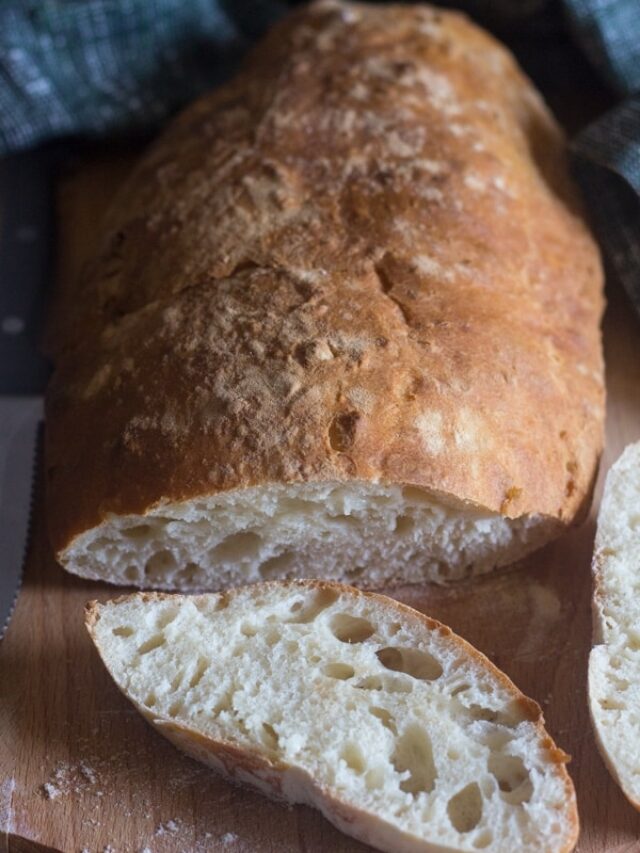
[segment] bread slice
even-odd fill
[[[315,806],[342,831],[385,851],[503,851],[507,853],[559,853],[573,849],[579,827],[573,786],[564,766],[567,758],[546,733],[539,707],[525,696],[481,654],[441,624],[386,597],[325,581],[263,583],[216,595],[186,596],[152,593],[127,596],[102,604],[88,604],[87,627],[108,669],[122,691],[161,733],[183,750],[233,780],[254,786],[268,795]]]
[[[628,446],[608,473],[599,514],[593,563],[594,581],[594,643],[589,660],[589,703],[596,739],[605,763],[631,803],[640,810],[640,442]]]
[[[188,108],[151,148],[120,192],[102,227],[101,244],[78,289],[66,293],[55,350],[56,371],[48,394],[46,435],[48,519],[54,550],[65,569],[87,578],[157,589],[212,591],[263,580],[320,577],[374,588],[401,582],[447,581],[515,562],[580,520],[588,507],[603,436],[603,378],[599,323],[603,303],[600,261],[568,175],[564,134],[506,49],[460,14],[420,4],[363,4],[328,1],[300,5],[258,45],[237,77]]]

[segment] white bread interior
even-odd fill
[[[332,583],[266,583],[221,595],[185,596],[140,593],[89,607],[87,623],[95,643],[117,685],[149,721],[180,748],[232,779],[253,785],[269,795],[316,806],[340,829],[384,851],[489,851],[500,853],[558,853],[572,849],[577,833],[575,795],[564,765],[566,758],[545,733],[539,708],[523,696],[489,661],[445,627],[392,600]]]
[[[376,589],[392,583],[443,582],[485,572],[514,562],[557,535],[559,522],[539,515],[511,518],[470,506],[446,501],[415,486],[362,482],[324,482],[300,484],[277,484],[230,491],[188,501],[161,504],[142,515],[109,515],[101,524],[75,537],[58,557],[67,570],[88,578],[155,589],[216,590],[264,580],[319,577]]]
[[[640,810],[640,442],[627,447],[608,474],[599,515],[594,558],[594,645],[589,658],[589,697],[592,720],[601,752],[612,774],[632,804]]]

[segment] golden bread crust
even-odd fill
[[[191,106],[171,125],[146,155],[107,215],[102,246],[57,331],[57,367],[48,398],[49,518],[56,551],[111,513],[143,513],[154,505],[267,483],[348,480],[398,482],[421,486],[455,505],[471,504],[512,517],[537,513],[569,524],[588,503],[603,435],[603,373],[599,325],[603,304],[601,263],[568,177],[564,138],[537,94],[504,48],[461,15],[420,6],[380,7],[321,1],[288,17],[265,38],[233,81]]]

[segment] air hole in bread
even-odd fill
[[[168,710],[168,713],[170,717],[174,718],[180,714],[184,710],[184,705],[182,701],[178,700],[171,705]]]
[[[408,775],[401,782],[399,787],[403,792],[417,795],[422,792],[430,793],[434,787],[437,773],[434,761],[431,740],[426,731],[417,724],[411,724],[404,732],[397,741],[396,748],[391,758],[392,763],[397,772]]]
[[[256,626],[248,623],[243,623],[240,630],[243,635],[247,637],[252,637],[256,635],[258,630]]]
[[[172,680],[170,687],[170,692],[176,692],[181,685],[185,674],[184,670],[179,670]]]
[[[379,767],[368,770],[365,776],[365,783],[368,790],[375,790],[383,787],[385,779],[384,771]]]
[[[341,751],[340,756],[351,770],[358,774],[364,773],[366,769],[366,762],[360,747],[355,743],[349,742],[344,745]]]
[[[400,631],[402,627],[401,623],[395,622],[388,627],[387,632],[389,636],[394,636]]]
[[[153,531],[152,525],[147,524],[141,524],[122,529],[122,535],[127,538],[138,541],[143,541],[149,538]]]
[[[279,746],[279,738],[273,726],[269,723],[262,723],[261,738],[264,744],[271,750],[278,750]]]
[[[156,692],[152,691],[147,694],[144,700],[144,705],[150,708],[154,706],[157,702],[157,697]]]
[[[131,637],[134,633],[134,629],[129,626],[119,626],[111,630],[113,635],[123,637]]]
[[[608,697],[599,700],[600,707],[604,710],[625,710],[626,706],[625,702],[619,700]]]
[[[482,799],[479,787],[475,782],[469,784],[450,799],[447,805],[447,813],[452,826],[460,833],[467,833],[474,829],[480,821],[482,816]]]
[[[369,709],[370,713],[381,721],[383,726],[393,733],[395,735],[397,735],[397,728],[392,714],[386,709],[376,706],[370,706]]]
[[[329,677],[340,680],[347,680],[351,678],[355,675],[355,671],[353,667],[347,664],[337,662],[333,662],[324,666],[323,671],[324,674]]]
[[[161,634],[156,634],[148,640],[141,644],[138,648],[139,655],[145,655],[158,648],[164,645],[166,641],[165,637]]]
[[[444,669],[434,656],[427,652],[409,648],[387,647],[377,651],[376,655],[382,666],[392,671],[405,673],[416,679],[427,681],[434,681],[442,675]]]
[[[455,761],[460,759],[460,754],[458,750],[451,748],[449,749],[448,749],[446,754],[448,759],[452,761]]]
[[[361,527],[361,522],[355,517],[350,515],[344,514],[329,516],[329,520],[334,523],[340,524],[346,526],[357,527]]]
[[[192,689],[196,687],[201,681],[210,665],[210,662],[202,656],[199,656],[196,668],[189,682],[189,688]]]
[[[468,682],[464,682],[454,687],[450,692],[450,696],[455,697],[462,693],[468,691],[471,686]]]
[[[430,497],[428,493],[422,488],[414,486],[406,486],[402,488],[402,495],[405,500],[410,503],[425,503],[431,505],[433,501],[433,497]]]
[[[493,839],[493,835],[491,831],[486,829],[481,832],[473,842],[473,846],[478,849],[483,849],[487,847],[492,843]]]
[[[288,620],[293,624],[308,624],[312,622],[325,610],[335,603],[339,595],[336,591],[328,588],[321,588],[314,591],[313,596],[308,599],[302,608],[298,610],[294,618]]]
[[[488,765],[489,772],[495,777],[504,800],[514,805],[529,801],[533,792],[533,787],[529,773],[520,757],[507,754],[495,753],[489,756]]]
[[[331,619],[331,630],[335,637],[341,642],[353,644],[363,642],[372,636],[375,632],[374,626],[366,619],[358,617],[352,616],[346,613],[338,613]]]
[[[403,678],[394,677],[386,676],[368,676],[357,682],[354,687],[361,689],[379,691],[384,691],[390,693],[411,693],[413,689],[411,682]]]
[[[130,565],[125,569],[124,574],[125,579],[134,583],[139,582],[140,576],[140,572],[136,566]]]
[[[510,728],[514,727],[525,718],[522,714],[517,713],[516,708],[498,710],[488,708],[474,703],[469,706],[467,710],[472,720],[489,722]]]
[[[227,537],[210,551],[209,556],[212,561],[218,561],[231,564],[255,557],[258,553],[262,544],[262,538],[255,533],[250,531],[243,531],[231,535]]]
[[[144,568],[144,572],[147,577],[151,579],[155,577],[161,578],[169,571],[177,569],[177,562],[175,557],[171,551],[164,549],[152,555],[147,561]]]
[[[271,557],[260,564],[259,569],[260,576],[264,579],[280,578],[286,576],[287,572],[292,567],[295,556],[292,552],[285,552],[278,555]]]
[[[401,515],[396,517],[394,531],[401,535],[411,532],[415,526],[415,520],[411,516]]]
[[[170,606],[161,611],[156,620],[156,627],[161,630],[165,628],[177,618],[179,610],[174,606]]]

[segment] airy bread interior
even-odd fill
[[[226,595],[188,596],[135,595],[89,609],[88,625],[103,658],[118,686],[159,729],[189,752],[233,776],[233,770],[215,760],[216,748],[202,749],[202,744],[231,744],[248,756],[238,762],[240,779],[292,801],[314,804],[340,828],[384,850],[518,851],[571,850],[577,824],[571,784],[562,766],[563,758],[539,724],[539,710],[469,646],[444,627],[381,596],[365,596],[345,586],[310,583],[261,584]]]
[[[599,516],[594,561],[595,586],[594,609],[595,646],[592,650],[589,663],[589,689],[591,713],[603,755],[630,801],[640,809],[640,443],[628,447],[608,474]]]
[[[146,588],[190,590],[215,590],[263,580],[312,577],[337,580],[375,588],[394,582],[449,581],[511,563],[550,539],[557,531],[557,523],[541,516],[525,516],[513,519],[474,508],[449,505],[417,487],[354,482],[342,483],[277,484],[232,491],[189,501],[161,505],[142,515],[111,515],[100,525],[76,537],[59,557],[66,569],[86,577]]]

